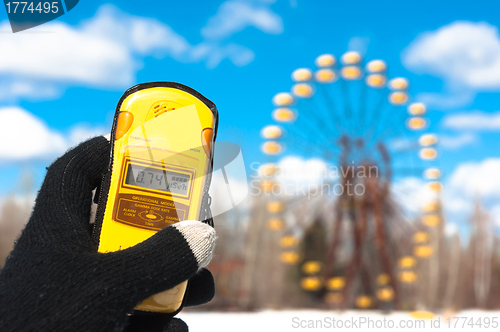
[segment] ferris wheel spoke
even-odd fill
[[[368,95],[367,97],[368,91],[368,86],[364,83],[361,88],[358,117],[359,126],[355,128],[357,128],[356,132],[356,136],[360,136],[363,132],[363,123],[366,111],[367,105]]]
[[[315,116],[321,123],[324,128],[328,131],[330,135],[334,133],[335,133],[335,129],[330,122],[331,121],[326,121],[326,119],[324,119],[325,115],[324,113],[327,113],[328,119],[330,119],[330,113],[327,108],[325,112],[323,109],[325,109],[324,105],[320,105],[318,102],[316,95],[312,97],[311,97],[309,101],[312,105],[311,109],[316,110],[318,110],[319,114],[315,112]]]
[[[311,143],[306,139],[297,139],[293,136],[289,136],[288,139],[291,143],[295,144],[302,149],[303,152],[309,153],[314,152],[328,160],[335,160],[334,157],[339,151],[336,147],[332,145],[330,146],[326,146],[319,142]],[[331,155],[334,151],[333,156]]]
[[[389,229],[395,234],[392,237],[392,242],[395,242],[398,246],[398,248],[403,248],[408,245],[407,240],[410,234],[414,233],[417,229],[410,220],[407,219],[403,212],[397,204],[392,202],[388,204],[393,211],[395,217],[391,219],[390,225],[395,225]],[[395,219],[398,222],[394,222]],[[401,223],[402,220],[405,223]]]
[[[343,117],[339,116],[337,107],[333,97],[328,91],[324,84],[320,84],[320,90],[321,90],[324,97],[325,102],[327,110],[331,123],[335,126],[339,133],[341,133],[344,131],[342,118]]]
[[[377,72],[380,76],[378,77],[382,79],[382,84],[375,85],[371,86],[377,89],[374,98],[378,100],[375,104],[375,107],[372,112],[368,112],[367,116],[366,123],[369,124],[371,129],[373,124],[372,122],[376,120],[381,112],[383,108],[387,98],[387,89],[385,85],[386,79],[388,75],[388,71],[387,66],[383,61],[374,61],[378,63],[374,65],[379,67]],[[364,133],[364,115],[361,119],[362,127],[362,133]],[[372,133],[368,136],[373,135]],[[370,63],[367,65],[370,66]]]
[[[372,113],[373,115],[370,117],[369,115],[369,120],[367,123],[371,124],[370,125],[367,130],[365,137],[367,137],[366,141],[368,145],[372,141],[378,129],[379,124],[381,123],[380,119],[376,120],[385,107],[385,96],[381,94],[381,97],[379,101],[375,107]]]
[[[347,125],[347,132],[351,133],[352,119],[352,105],[350,99],[349,89],[347,83],[348,82],[344,79],[340,79],[341,96],[343,101],[344,115],[346,119]]]
[[[403,116],[407,116],[405,112],[401,112],[395,116],[397,117],[391,121],[384,132],[383,131],[379,137],[380,141],[391,137],[388,135],[396,133],[400,135],[404,135],[403,128],[405,128],[404,120]]]
[[[380,128],[380,123],[386,123],[387,117],[393,114],[394,114],[395,106],[385,107],[385,111],[381,116],[381,118],[379,123],[377,123],[376,130],[375,129],[373,138],[376,140],[383,141],[386,137],[389,132],[393,132],[397,130],[399,128],[394,128],[393,125],[395,124],[393,120],[388,123],[385,127]]]
[[[314,124],[312,127],[310,123],[309,122],[309,126],[311,130],[311,133],[318,132],[329,142],[334,145],[335,145],[335,143],[332,139],[332,132],[330,132],[326,129],[324,121],[323,121],[318,117],[316,113],[312,111],[310,107],[306,105],[303,106],[306,112],[306,115],[299,116],[299,121],[301,117],[306,122],[308,122],[305,117],[306,116],[310,115],[311,117],[314,121],[313,122]],[[315,125],[316,129],[314,126]]]
[[[412,210],[412,212],[419,212],[420,210],[420,206],[414,206],[419,204],[416,203],[421,203],[419,198],[417,197],[413,194],[411,194],[402,190],[397,189],[393,187],[394,188],[391,188],[392,191],[397,193],[400,196],[405,196],[410,199],[412,199],[414,204],[413,203],[411,207],[409,206],[405,206],[406,209]],[[401,212],[405,212],[404,211],[402,207],[397,207],[397,208],[401,210]],[[398,205],[393,206],[396,208],[396,207]]]
[[[410,146],[396,150],[390,154],[394,157],[398,157],[401,155],[402,155],[410,153],[414,153],[419,150],[420,146],[416,143],[415,143]]]

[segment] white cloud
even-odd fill
[[[408,47],[403,54],[403,62],[406,67],[419,73],[426,73],[435,75],[455,84],[460,84],[475,89],[483,89],[500,88],[500,39],[497,28],[485,22],[476,23],[463,21],[458,21],[442,27],[435,31],[422,33]]]
[[[122,88],[132,85],[135,81],[137,72],[142,66],[142,58],[149,55],[158,58],[170,57],[180,62],[189,63],[205,62],[208,68],[214,68],[226,58],[236,66],[245,66],[254,60],[254,53],[244,46],[225,41],[235,31],[234,23],[230,23],[225,15],[232,14],[236,9],[239,16],[237,29],[241,30],[252,25],[265,32],[276,33],[282,30],[281,19],[264,5],[255,5],[228,2],[221,5],[221,10],[209,21],[208,30],[218,30],[218,40],[204,40],[196,45],[191,44],[169,26],[155,19],[130,15],[111,5],[104,5],[99,8],[95,16],[74,26],[61,22],[49,22],[42,27],[52,33],[34,34],[32,28],[29,33],[3,34],[0,40],[0,74],[4,77],[0,82],[0,100],[12,101],[21,98],[37,99],[58,97],[61,89],[69,85],[80,85],[99,88]],[[10,30],[8,21],[0,22],[0,30]],[[218,25],[231,26],[222,33]]]
[[[279,170],[277,178],[280,182],[285,183],[293,182],[294,183],[317,183],[323,179],[331,177],[333,169],[329,168],[325,161],[318,159],[304,159],[293,156],[289,156],[280,160],[278,164]]]
[[[429,189],[425,181],[420,178],[414,177],[407,177],[399,179],[393,183],[391,189],[393,196],[403,208],[411,213],[418,211],[426,203],[436,199],[436,194]]]
[[[443,93],[422,93],[417,96],[418,100],[435,109],[448,109],[462,107],[471,103],[478,91],[491,90],[500,90],[500,38],[497,27],[484,22],[477,23],[464,21],[457,21],[432,31],[422,33],[402,52],[402,61],[406,68],[420,74],[429,74],[443,79],[445,83]]]
[[[481,197],[479,198],[488,197],[500,197],[500,159],[494,158],[489,158],[479,162],[471,162],[463,163],[458,166],[450,177],[448,186],[451,191],[459,193],[463,196],[470,198]]]
[[[0,73],[38,80],[78,83],[94,86],[120,86],[129,85],[133,82],[134,70],[134,61],[130,50],[118,41],[92,35],[82,28],[74,28],[64,23],[52,22],[43,27],[56,33],[31,35],[27,33],[5,34],[0,40]],[[4,22],[3,26],[4,30],[8,23]]]
[[[81,30],[95,38],[105,38],[118,43],[131,53],[137,53],[143,55],[149,55],[158,52],[164,56],[168,55],[178,60],[190,52],[192,45],[182,36],[178,34],[169,26],[155,19],[130,15],[121,11],[117,8],[111,5],[102,5],[94,17],[86,21],[82,22]]]
[[[0,163],[22,162],[30,160],[49,160],[54,158],[63,153],[68,149],[89,138],[105,134],[109,131],[102,128],[93,128],[79,124],[72,128],[69,133],[66,135],[50,128],[39,118],[24,109],[17,107],[5,107],[0,109]]]
[[[195,47],[192,54],[193,58],[202,58],[206,57],[207,59],[206,65],[210,69],[217,67],[221,61],[227,58],[231,60],[233,64],[240,67],[249,64],[255,58],[254,52],[247,48],[243,46],[236,44],[231,44],[223,46],[217,46],[216,44],[208,43],[203,43]]]
[[[500,193],[500,159],[487,159],[481,162],[460,163],[444,184],[444,191],[440,196],[430,191],[427,185],[427,181],[421,178],[409,177],[396,180],[391,187],[392,195],[406,211],[413,212],[421,212],[421,209],[425,203],[440,199],[443,205],[445,217],[447,224],[453,223],[461,229],[466,229],[470,218],[473,212],[475,202],[479,200],[486,210],[490,211],[495,220],[500,224],[500,204],[497,204]],[[447,232],[454,232],[456,229],[447,229]],[[456,226],[446,226],[453,228]]]
[[[457,149],[464,146],[477,142],[477,137],[472,133],[467,132],[455,136],[443,135],[438,135],[439,142],[439,146],[446,149]],[[412,150],[417,151],[420,147],[418,140],[414,139],[404,138],[398,138],[388,141],[388,146],[391,151],[395,151],[396,154],[399,153]],[[402,162],[405,163],[404,159]],[[394,162],[398,162],[397,160]]]
[[[52,84],[45,84],[36,81],[23,79],[16,79],[0,79],[0,100],[11,102],[15,101],[20,98],[36,100],[47,98],[57,98],[60,94],[57,88]]]
[[[281,17],[265,6],[246,1],[235,0],[225,2],[220,6],[216,15],[210,18],[204,28],[200,31],[204,37],[210,39],[218,39],[227,37],[236,33],[244,29],[250,25],[266,33],[275,34],[280,34],[283,30],[283,25]]]
[[[446,211],[453,215],[467,218],[472,212],[473,205],[472,207],[473,202],[470,197],[464,196],[459,192],[451,190],[445,195],[443,199],[444,203],[444,207]]]
[[[446,236],[450,237],[453,236],[458,233],[458,228],[456,224],[452,223],[447,223],[445,226],[445,232]]]
[[[495,131],[500,129],[500,112],[490,113],[483,112],[479,111],[474,111],[476,112],[471,112],[449,115],[443,119],[443,126],[447,128],[459,130],[466,130],[489,131]]]
[[[462,107],[469,104],[475,99],[476,93],[467,88],[468,89],[459,89],[455,86],[452,90],[445,93],[433,93],[425,92],[417,94],[416,100],[425,104],[433,109],[440,110]]]
[[[216,216],[228,211],[238,206],[242,203],[249,203],[248,197],[249,187],[246,178],[235,177],[226,175],[225,177],[219,169],[212,173],[212,178],[209,193],[212,199],[211,208],[212,215]],[[243,206],[239,207],[243,209]]]
[[[50,129],[43,121],[25,110],[17,107],[8,107],[0,109],[0,142],[0,161],[22,161],[22,160],[43,158],[47,156],[53,156],[61,153],[66,150],[67,144],[63,136],[59,133]]]
[[[463,224],[467,224],[474,211],[475,203],[479,202],[489,214],[497,225],[500,226],[500,204],[497,203],[500,196],[500,174],[498,171],[500,168],[500,158],[489,158],[479,162],[469,162],[459,164],[449,178],[445,186],[444,206],[448,214],[455,220]]]
[[[492,219],[497,227],[500,227],[500,205],[495,205],[490,211],[490,215]]]
[[[283,158],[276,163],[277,170],[273,177],[280,185],[273,188],[273,193],[278,195],[281,194],[292,196],[310,195],[316,195],[320,193],[318,190],[322,184],[330,183],[330,189],[332,189],[331,181],[335,183],[342,171],[337,167],[327,164],[324,160],[316,158],[305,159],[295,156],[288,156]],[[262,176],[265,176],[261,167],[262,165],[258,163],[253,163],[250,168],[257,172],[250,177],[254,179],[250,183],[251,188],[258,190],[254,192],[260,193],[259,183]],[[327,192],[329,188],[325,188],[323,192]]]
[[[465,133],[455,136],[439,135],[439,145],[444,148],[451,149],[457,149],[464,146],[471,144],[477,141],[477,137],[474,134],[470,133]]]

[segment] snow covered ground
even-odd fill
[[[284,310],[282,311],[269,311],[236,313],[216,312],[182,312],[177,316],[187,323],[191,332],[213,331],[222,332],[265,332],[270,331],[274,332],[299,331],[347,331],[351,330],[358,331],[434,331],[438,330],[459,331],[500,331],[500,311],[487,311],[471,310],[454,313],[437,315],[429,319],[414,318],[407,312],[395,312],[385,315],[376,311],[346,311],[342,313],[330,311],[306,310]]]

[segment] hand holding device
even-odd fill
[[[0,331],[122,331],[129,323],[129,314],[142,300],[190,279],[184,305],[198,305],[210,301],[214,293],[213,278],[208,270],[200,269],[201,265],[207,264],[213,248],[215,237],[213,228],[200,222],[181,222],[172,227],[165,228],[140,244],[121,251],[106,253],[97,253],[96,243],[92,239],[89,221],[92,192],[98,185],[109,164],[110,143],[103,137],[97,137],[81,144],[54,162],[49,168],[29,221],[0,274]],[[171,328],[188,328],[177,319]]]

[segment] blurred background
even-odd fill
[[[0,268],[29,217],[47,166],[58,156],[88,137],[109,133],[117,101],[129,86],[148,81],[174,81],[190,86],[216,103],[220,113],[218,141],[237,143],[241,148],[248,180],[238,185],[250,191],[243,203],[214,219],[219,238],[211,268],[218,288],[213,302],[194,310],[217,311],[250,311],[266,309],[301,309],[428,310],[434,312],[500,308],[500,151],[497,147],[500,134],[500,46],[498,3],[480,0],[466,6],[460,1],[364,1],[348,2],[291,0],[161,1],[108,1],[83,0],[71,12],[52,22],[12,35],[5,11],[0,11]],[[215,204],[222,188],[210,188]]]

